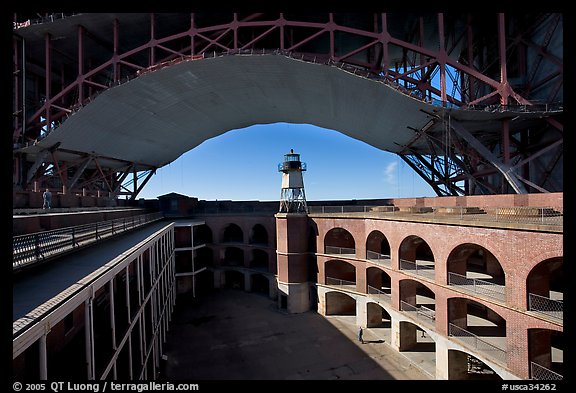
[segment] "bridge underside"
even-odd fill
[[[43,107],[32,116],[27,127],[15,121],[15,156],[14,188],[25,190],[41,183],[41,187],[64,187],[68,190],[91,188],[134,198],[158,168],[168,164],[206,140],[234,129],[279,122],[314,125],[338,131],[380,149],[400,155],[440,195],[453,195],[563,191],[561,107],[538,99],[532,102],[514,92],[505,78],[480,95],[477,87],[474,94],[460,86],[458,94],[449,94],[446,87],[448,61],[439,54],[436,65],[421,58],[420,65],[408,65],[405,58],[404,69],[360,64],[358,49],[348,56],[325,56],[297,52],[299,44],[289,49],[245,49],[209,51],[210,44],[196,54],[173,53],[162,62],[155,59],[149,67],[140,67],[128,78],[121,80],[121,72],[113,77],[118,83],[104,85],[93,82],[90,86],[98,92],[87,97],[80,81],[70,84],[80,96],[64,107],[55,102],[70,101],[65,89],[51,99],[45,94]],[[75,18],[98,24],[106,22],[87,14],[61,20],[63,32],[77,27],[70,22]],[[460,82],[481,84],[484,76],[455,69]],[[430,36],[422,34],[421,47],[425,53]],[[22,87],[23,80],[15,78],[15,88]],[[50,53],[51,39],[46,39],[46,53]],[[417,50],[406,43],[405,53]],[[50,70],[45,72],[46,82],[51,80]],[[125,186],[131,175],[132,190]],[[433,78],[434,70],[440,70],[439,78]],[[53,86],[46,84],[45,93],[49,93]],[[16,94],[16,104],[25,102]],[[38,26],[35,30],[51,37]],[[429,23],[419,26],[423,32]],[[15,59],[15,68],[22,68]]]

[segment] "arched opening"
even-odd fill
[[[487,365],[479,359],[468,353],[452,349],[448,351],[448,380],[501,380],[502,378]]]
[[[267,231],[264,226],[260,224],[255,224],[252,228],[250,232],[249,241],[250,244],[257,245],[266,246],[269,244],[268,241],[268,235]]]
[[[237,289],[244,290],[245,288],[245,281],[244,274],[241,272],[233,270],[228,270],[224,272],[224,276],[225,280],[224,285],[225,288],[233,289]]]
[[[227,247],[224,254],[224,258],[222,261],[222,266],[244,266],[244,252],[242,249],[235,247]]]
[[[459,298],[457,297],[448,299],[448,331],[449,335],[459,340],[463,345],[468,346],[474,351],[481,352],[495,361],[505,365],[507,361],[507,353],[506,320],[497,313],[485,305],[469,299]]]
[[[265,276],[261,274],[252,274],[251,277],[251,291],[257,293],[269,296],[269,292],[270,288],[269,279]]]
[[[368,267],[366,270],[367,290],[368,294],[372,297],[389,304],[391,303],[391,277],[383,270],[379,268],[375,267]]]
[[[400,321],[398,329],[399,346],[398,348],[400,352],[414,363],[418,364],[429,374],[434,376],[436,372],[436,346],[435,342],[429,334],[427,334],[424,328],[414,323],[407,321]]]
[[[391,253],[390,245],[385,235],[381,232],[377,230],[373,230],[369,235],[366,241],[366,259],[372,262],[379,263],[383,264],[390,267]]]
[[[207,224],[203,224],[193,227],[194,233],[194,246],[198,246],[204,244],[212,244],[213,240],[212,230],[210,228]]]
[[[326,254],[332,254],[355,257],[355,242],[354,238],[350,232],[345,229],[341,228],[333,228],[326,233],[324,240],[325,250],[324,250]]]
[[[243,243],[243,231],[238,225],[231,223],[224,229],[222,239],[222,243]]]
[[[266,251],[258,249],[254,249],[251,253],[250,268],[252,269],[264,271],[269,272],[269,259],[268,254]]]
[[[491,252],[485,248],[479,245],[471,243],[467,243],[455,247],[448,256],[447,264],[448,274],[448,285],[456,286],[460,289],[467,291],[494,298],[502,301],[506,301],[505,278],[504,272],[499,262]]]
[[[400,281],[399,285],[400,293],[400,305],[401,311],[409,314],[415,320],[417,320],[434,328],[436,319],[435,306],[435,294],[430,288],[415,280],[406,279]]]
[[[400,269],[404,271],[428,277],[433,279],[435,272],[434,256],[430,247],[425,240],[418,236],[411,235],[405,238],[401,243],[399,251],[399,255]]]
[[[367,302],[367,328],[374,328],[391,329],[391,317],[389,313],[380,305],[376,303],[372,302]]]
[[[528,310],[536,312],[550,316],[556,319],[563,320],[563,298],[564,290],[563,257],[555,257],[543,261],[533,268],[527,278],[526,288],[527,292]]]
[[[530,368],[530,375],[532,379],[541,380],[562,380],[565,373],[563,359],[564,361],[564,349],[565,345],[563,332],[545,329],[528,329],[528,341]]]
[[[338,260],[331,260],[326,262],[324,267],[325,273],[325,285],[336,285],[355,290],[356,286],[356,270],[355,266],[350,263],[344,261]]]
[[[327,316],[336,315],[347,316],[351,316],[356,315],[356,300],[350,296],[344,293],[338,292],[327,292],[325,295],[325,313]]]

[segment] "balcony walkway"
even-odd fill
[[[13,321],[17,321],[31,311],[40,306],[108,262],[136,245],[143,240],[169,223],[162,220],[144,226],[131,232],[107,240],[98,244],[98,247],[89,246],[71,254],[63,256],[52,262],[13,277]]]

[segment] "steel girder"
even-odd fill
[[[255,13],[191,14],[110,14],[46,15],[50,19],[38,23],[15,16],[13,40],[13,145],[17,147],[33,143],[56,127],[106,89],[186,58],[201,58],[211,52],[239,53],[249,49],[272,49],[309,55],[362,68],[382,75],[390,83],[423,100],[438,102],[440,106],[505,111],[514,107],[556,106],[563,101],[563,61],[561,48],[562,14],[424,14],[414,13],[392,14],[326,14]],[[425,157],[407,145],[400,156],[441,195],[490,193],[562,191],[562,112],[556,111],[536,127],[518,130],[509,128],[508,120],[503,120],[501,135],[488,141],[474,138],[456,123],[449,125],[449,114],[437,119],[446,129],[446,138],[431,137],[423,130],[413,130],[429,139],[434,153]],[[144,163],[109,164],[119,158],[89,157],[80,152],[62,152],[57,148],[38,156],[35,163],[15,153],[13,183],[16,188],[29,189],[33,182],[58,185],[77,190],[85,188],[134,198],[157,169]],[[147,179],[138,186],[139,177]]]

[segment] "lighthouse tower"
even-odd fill
[[[300,154],[295,154],[292,148],[289,153],[284,155],[284,162],[278,164],[278,171],[283,173],[282,178],[282,185],[280,201],[280,213],[307,213],[307,209],[302,172],[306,170],[306,164],[300,161]]]
[[[303,181],[302,172],[306,170],[306,165],[300,161],[300,156],[292,150],[284,156],[284,161],[278,165],[278,171],[282,173],[282,187],[279,212],[275,214],[276,222],[277,248],[277,268],[278,298],[279,307],[290,313],[298,313],[310,310],[311,300],[310,284],[308,280],[308,269],[310,254],[308,247],[308,233],[309,229],[308,214]]]

